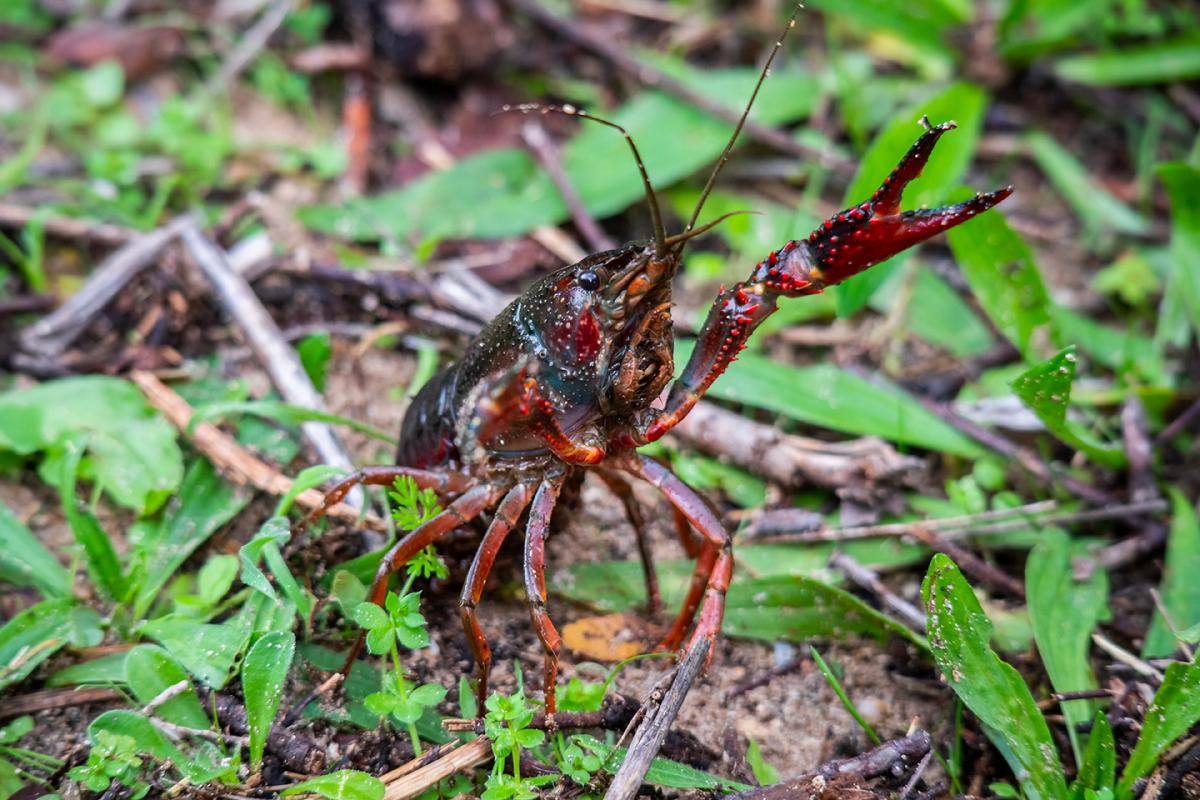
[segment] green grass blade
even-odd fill
[[[1093,242],[1103,234],[1113,231],[1131,234],[1145,234],[1149,228],[1148,220],[1123,203],[1093,180],[1082,163],[1047,134],[1039,131],[1032,131],[1025,135],[1025,143],[1034,159],[1048,179],[1070,204],[1085,227],[1086,242]]]
[[[385,793],[385,785],[380,779],[358,770],[341,770],[315,777],[293,785],[282,791],[281,796],[286,797],[301,793],[317,795],[332,800],[382,800]]]
[[[395,445],[397,439],[387,432],[368,424],[339,415],[306,408],[279,401],[262,400],[258,401],[232,401],[209,404],[196,409],[189,424],[189,430],[193,429],[199,422],[245,415],[269,419],[285,425],[296,425],[311,421],[344,426],[377,440]]]
[[[295,637],[291,632],[276,632],[266,633],[250,649],[246,656],[242,670],[242,680],[249,731],[250,766],[252,772],[257,772],[261,765],[267,737],[281,701],[282,693],[295,651]]]
[[[1062,79],[1101,86],[1123,86],[1177,81],[1200,77],[1200,38],[1191,35],[1178,39],[1105,52],[1081,54],[1060,59],[1055,66],[1055,71]]]
[[[43,601],[21,612],[0,627],[0,689],[24,679],[39,665],[67,643],[71,626],[71,612],[75,604],[74,598],[67,597]]]
[[[87,571],[101,592],[108,597],[120,601],[127,590],[120,562],[109,538],[93,514],[81,506],[76,496],[76,485],[85,443],[78,439],[71,439],[64,443],[62,456],[58,463],[59,473],[59,496],[69,526],[77,542],[83,547]]]
[[[992,626],[970,587],[953,561],[943,554],[934,556],[921,588],[928,620],[927,634],[937,666],[949,685],[984,725],[985,729],[1006,758],[1028,800],[1066,800],[1067,790],[1064,775],[1050,731],[1020,673],[997,656],[990,648]]]
[[[948,241],[974,296],[999,331],[1027,357],[1033,354],[1032,342],[1034,331],[1049,321],[1049,298],[1031,250],[1022,237],[1009,226],[1000,212],[994,209],[947,232]],[[965,199],[970,193],[951,195],[950,201]]]
[[[238,490],[226,483],[207,459],[199,458],[192,463],[187,470],[177,496],[170,504],[160,525],[138,548],[145,566],[145,573],[134,602],[134,618],[143,618],[162,588],[177,574],[187,559],[219,529],[245,507],[251,498],[250,493]]]
[[[66,596],[71,592],[72,576],[4,503],[0,501],[0,580],[18,586],[33,586],[47,599]]]
[[[1163,681],[1145,715],[1142,729],[1135,747],[1123,771],[1117,789],[1117,800],[1131,800],[1135,782],[1149,773],[1169,746],[1200,719],[1200,665],[1176,662],[1167,667]]]
[[[1159,165],[1158,172],[1170,199],[1171,215],[1170,270],[1159,315],[1160,326],[1156,334],[1156,342],[1161,345],[1167,341],[1173,341],[1182,348],[1186,346],[1186,341],[1180,341],[1167,326],[1170,320],[1180,318],[1184,326],[1189,324],[1193,335],[1200,335],[1200,169],[1181,161]]]
[[[1181,630],[1200,623],[1200,562],[1200,524],[1193,506],[1179,488],[1172,487],[1170,492],[1172,504],[1172,520],[1167,546],[1165,569],[1160,588],[1163,607],[1170,616],[1172,625]],[[1142,649],[1143,658],[1155,658],[1168,656],[1177,650],[1176,636],[1160,613],[1156,612]]]
[[[1088,654],[1092,632],[1100,618],[1105,614],[1108,591],[1107,574],[1097,567],[1086,581],[1076,581],[1073,575],[1070,540],[1061,530],[1045,530],[1045,537],[1032,551],[1026,563],[1026,584],[1030,617],[1039,654],[1055,691],[1062,693],[1096,688],[1097,683],[1088,663]],[[1076,725],[1091,719],[1095,704],[1087,700],[1073,700],[1061,704],[1077,764],[1082,762],[1082,754],[1075,730]]]
[[[872,744],[877,746],[882,743],[882,740],[870,725],[861,715],[845,691],[841,683],[815,647],[810,646],[810,654],[828,683],[844,706],[846,710],[867,735]]]
[[[1116,750],[1113,731],[1103,710],[1098,710],[1095,715],[1077,777],[1071,786],[1072,800],[1085,800],[1087,790],[1098,793],[1107,790],[1112,791],[1115,786]]]

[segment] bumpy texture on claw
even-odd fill
[[[836,284],[996,205],[1012,193],[1012,187],[976,196],[968,201],[940,208],[900,211],[900,205],[904,189],[921,174],[937,142],[943,134],[957,126],[952,121],[931,127],[923,117],[926,130],[870,199],[831,217],[810,234],[806,243],[814,269],[810,271],[811,282],[827,286]]]

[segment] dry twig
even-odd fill
[[[865,567],[847,553],[834,553],[830,560],[830,566],[847,576],[853,583],[877,595],[883,604],[901,618],[913,629],[922,634],[926,631],[926,615],[913,605],[897,595],[883,584],[876,573]]]
[[[693,645],[680,664],[669,688],[658,705],[647,713],[631,742],[623,762],[605,794],[605,800],[628,800],[635,797],[649,768],[652,761],[658,753],[693,683],[701,672],[710,643],[702,639]],[[649,703],[644,703],[642,707],[646,709]]]
[[[135,371],[129,377],[140,388],[150,404],[160,411],[192,444],[212,462],[225,477],[240,485],[248,485],[276,496],[282,496],[291,491],[293,482],[275,469],[250,453],[231,437],[209,422],[200,422],[192,427],[193,410],[186,401],[149,372]],[[384,532],[388,530],[387,522],[372,513],[362,514],[345,504],[340,503],[328,510],[327,515],[348,523],[359,524],[376,531]],[[312,488],[298,494],[296,504],[307,509],[316,508],[323,500],[324,494]]]
[[[295,351],[286,341],[278,327],[249,284],[231,265],[225,252],[193,225],[184,228],[181,234],[184,244],[211,284],[221,304],[234,320],[282,396],[288,403],[318,411],[325,411],[324,402],[313,386]],[[302,423],[301,428],[323,462],[348,471],[354,470],[353,464],[336,434],[327,423],[310,421]],[[359,508],[363,507],[363,493],[348,495],[348,505]]]
[[[480,737],[466,744],[453,749],[430,763],[424,757],[415,759],[420,768],[404,772],[406,765],[399,768],[401,777],[386,784],[384,800],[409,800],[446,778],[484,764],[492,759],[491,741],[485,737]]]

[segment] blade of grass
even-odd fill
[[[882,740],[870,725],[861,715],[848,696],[840,682],[815,647],[810,646],[810,654],[828,683],[853,719],[864,731],[872,743],[877,746],[881,744]]]
[[[77,480],[87,437],[70,438],[63,444],[62,457],[59,463],[59,497],[70,528],[77,542],[83,547],[87,571],[100,590],[108,597],[119,601],[123,599],[127,588],[120,562],[108,536],[92,513],[80,507],[76,494]]]
[[[54,556],[17,517],[6,504],[0,501],[0,579],[15,586],[34,586],[47,600],[71,594],[72,576],[57,560]]]
[[[1083,164],[1048,135],[1040,131],[1029,131],[1023,139],[1034,159],[1054,187],[1068,201],[1083,224],[1087,243],[1095,243],[1114,231],[1132,234],[1145,234],[1149,228],[1148,220],[1123,203],[1094,181]]]
[[[1106,573],[1097,567],[1086,581],[1076,581],[1072,571],[1070,540],[1062,530],[1047,529],[1026,562],[1026,583],[1029,614],[1038,651],[1055,691],[1062,693],[1091,689],[1098,685],[1088,663],[1088,653],[1093,629],[1107,610],[1108,582]],[[1082,764],[1082,753],[1076,732],[1077,725],[1091,718],[1096,703],[1086,700],[1074,700],[1061,703],[1076,762]]]
[[[1200,581],[1196,580],[1200,572],[1200,525],[1193,505],[1178,487],[1171,487],[1172,519],[1168,540],[1164,573],[1160,587],[1163,608],[1170,616],[1170,622],[1178,629],[1184,629],[1200,623]],[[1159,610],[1154,616],[1142,648],[1142,657],[1147,658],[1167,657],[1178,648],[1175,634]]]
[[[1200,77],[1200,39],[1193,34],[1168,41],[1157,41],[1152,44],[1102,52],[1081,54],[1060,59],[1054,68],[1059,77],[1068,80],[1103,86],[1121,86],[1168,82]]]
[[[1131,800],[1135,782],[1149,773],[1169,746],[1200,719],[1200,664],[1174,662],[1167,667],[1163,682],[1155,694],[1153,702],[1147,709],[1137,743],[1123,771],[1117,789],[1117,800]]]

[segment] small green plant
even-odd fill
[[[70,769],[69,776],[94,792],[106,791],[114,781],[131,790],[130,797],[136,800],[146,795],[152,787],[142,779],[143,760],[138,754],[136,741],[132,737],[99,730],[85,765]]]
[[[553,775],[522,779],[520,771],[520,750],[540,746],[546,738],[543,731],[528,728],[535,714],[521,687],[517,692],[509,696],[493,693],[487,700],[484,721],[485,732],[491,741],[494,758],[493,769],[487,780],[482,800],[534,800],[538,795],[535,789],[556,779]],[[505,773],[505,765],[511,759],[512,773]]]
[[[592,780],[592,776],[601,768],[603,762],[600,756],[584,750],[574,739],[563,741],[561,733],[556,738],[555,756],[557,764],[561,772],[577,784],[581,786],[587,785]]]
[[[26,771],[31,768],[51,772],[61,766],[62,760],[34,751],[14,745],[34,728],[33,717],[23,716],[15,719],[5,726],[0,728],[0,796],[7,796],[21,787],[23,778],[31,778],[39,782],[44,782],[40,778]]]
[[[381,716],[390,716],[408,731],[415,755],[422,751],[415,723],[430,709],[436,707],[445,697],[447,688],[434,683],[415,685],[407,679],[400,660],[399,647],[414,650],[429,646],[427,622],[420,611],[420,593],[409,591],[416,578],[445,577],[449,572],[431,545],[421,551],[407,564],[407,577],[400,593],[388,592],[383,609],[370,602],[359,603],[352,612],[353,620],[366,631],[366,644],[372,655],[390,655],[392,669],[383,671],[381,691],[368,695],[363,701],[370,711]],[[396,504],[391,512],[400,529],[411,531],[440,513],[436,495],[431,490],[419,490],[410,478],[396,480],[395,489],[389,492]]]

